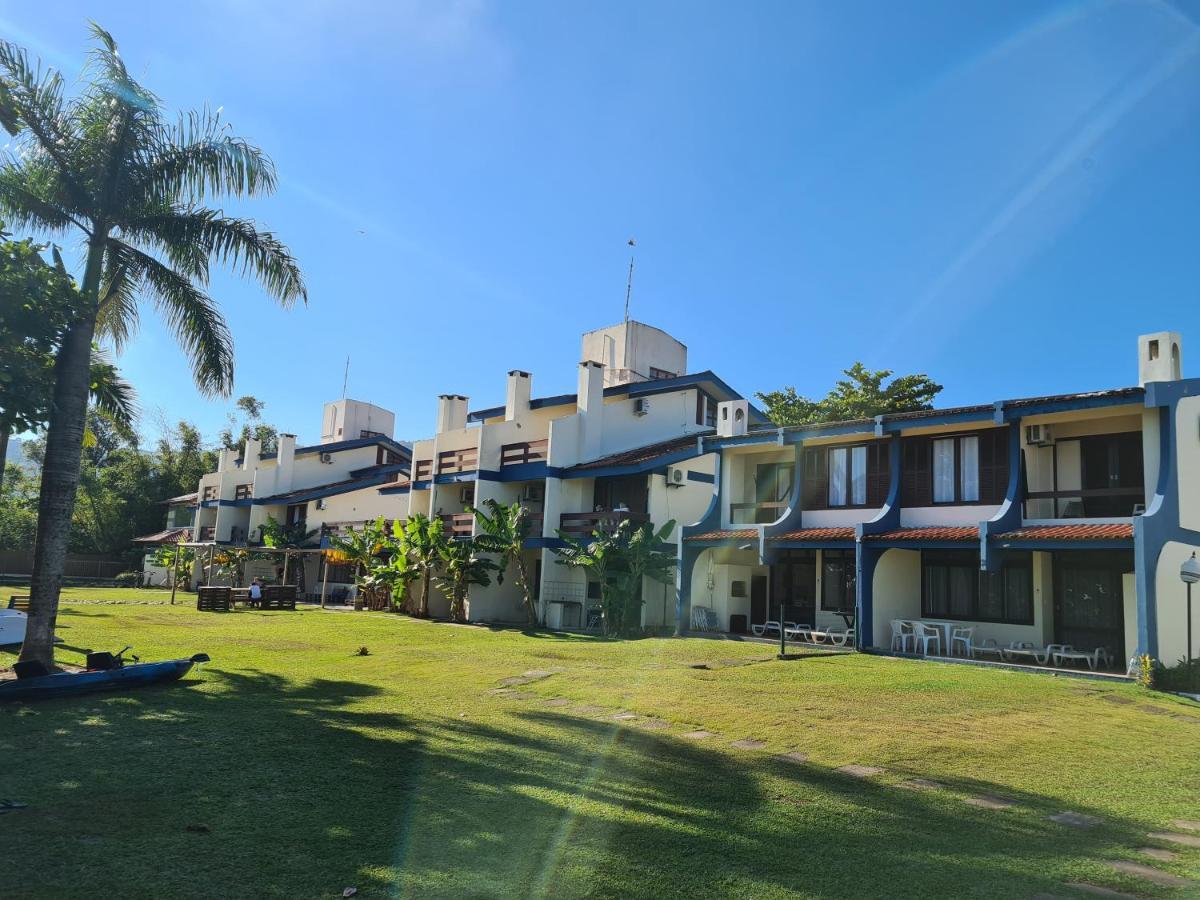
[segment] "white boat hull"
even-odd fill
[[[0,609],[0,646],[19,644],[24,642],[26,633],[27,619],[26,613],[18,610]]]

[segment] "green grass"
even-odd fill
[[[420,622],[386,614],[327,612],[198,614],[190,606],[65,604],[59,622],[68,647],[113,649],[130,642],[144,659],[172,658],[206,650],[214,662],[176,686],[74,700],[0,706],[0,797],[30,804],[0,818],[4,897],[336,897],[353,885],[361,896],[734,897],[1029,897],[1040,892],[1083,897],[1062,883],[1083,880],[1148,897],[1181,895],[1113,872],[1105,861],[1131,859],[1174,819],[1200,817],[1200,705],[1124,685],[865,656],[816,654],[781,663],[765,645],[699,639],[616,641]],[[1176,848],[1180,858],[1152,864],[1176,875],[1200,879],[1200,851]],[[1069,829],[1045,818],[1066,809],[1102,818],[1092,830]],[[491,693],[501,680],[531,670],[555,670],[508,696]],[[670,727],[654,731],[610,719],[619,709],[664,720]],[[1011,798],[1017,806],[993,812],[963,802],[980,793]],[[881,766],[884,774],[859,780],[834,771],[848,762]],[[68,595],[96,600],[161,598],[78,589]],[[910,776],[942,781],[947,789],[919,791],[899,786]],[[766,741],[761,751],[730,748],[741,737]],[[803,765],[774,758],[793,749],[810,754]],[[680,737],[699,727],[719,734],[701,742]],[[604,713],[572,711],[575,705],[604,706]]]

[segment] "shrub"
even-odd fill
[[[1159,664],[1154,667],[1151,675],[1152,685],[1155,689],[1167,691],[1175,691],[1195,693],[1200,692],[1200,659],[1185,661],[1181,659],[1176,665],[1169,667]]]
[[[114,579],[115,583],[118,587],[137,587],[141,586],[143,577],[141,572],[130,571],[117,574]]]

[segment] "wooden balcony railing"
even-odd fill
[[[452,537],[471,537],[474,529],[474,515],[470,513],[460,513],[456,514],[441,515],[442,520],[445,524],[446,533]]]
[[[201,496],[202,501],[218,500],[218,488],[215,486],[208,486],[203,489],[202,498]]]
[[[443,451],[438,454],[438,474],[452,474],[478,470],[478,447],[469,447],[456,450]]]
[[[597,530],[604,531],[613,531],[622,521],[630,521],[636,525],[649,521],[649,515],[642,513],[636,513],[625,511],[566,513],[562,514],[560,520],[560,530],[567,534],[576,535],[588,535]]]
[[[543,462],[547,459],[548,439],[536,440],[538,441],[519,442],[502,445],[501,450],[501,467],[534,462]]]
[[[248,483],[235,486],[235,500],[241,500],[251,498],[253,490],[253,483]]]
[[[346,534],[351,530],[360,531],[374,523],[375,519],[352,520],[325,522],[320,527],[320,536],[325,536]],[[393,520],[384,519],[384,530],[390,533],[393,526]],[[405,520],[400,520],[402,527]]]
[[[1024,515],[1028,519],[1051,518],[1083,518],[1128,517],[1144,510],[1145,494],[1143,487],[1113,487],[1115,488],[1069,489],[1054,491],[1029,491],[1025,492]]]
[[[426,481],[432,478],[433,474],[433,459],[426,459],[424,460],[418,460],[414,463],[413,472],[413,480],[418,481]]]
[[[540,512],[528,512],[526,516],[528,523],[528,528],[526,534],[526,538],[538,538],[542,537],[544,528],[544,514]]]
[[[788,507],[787,501],[770,501],[768,502],[730,503],[730,524],[767,524],[777,521]]]
[[[215,540],[215,526],[201,526],[198,531],[198,540],[201,542],[206,542]]]

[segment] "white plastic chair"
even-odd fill
[[[708,618],[707,614],[709,610],[705,607],[697,606],[693,606],[691,612],[691,629],[704,632],[708,630]]]
[[[891,621],[891,651],[908,652],[909,643],[913,641],[914,636],[912,623],[904,620],[895,619]]]
[[[831,629],[827,631],[827,636],[832,644],[841,647],[854,644],[855,630],[852,626],[843,630],[839,629]]]
[[[924,655],[929,655],[930,643],[936,644],[936,655],[941,655],[942,647],[941,630],[933,626],[920,622],[912,622],[913,630],[914,652],[919,652]],[[920,650],[915,649],[919,646]]]
[[[975,626],[954,626],[951,631],[950,646],[949,650],[950,656],[954,657],[956,648],[961,647],[963,651],[963,656],[967,658],[973,658],[973,638]]]

